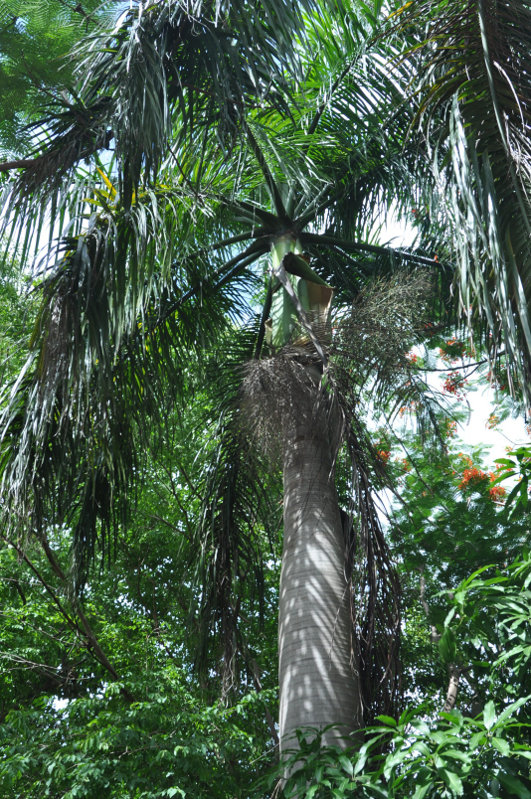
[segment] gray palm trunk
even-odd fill
[[[280,693],[279,732],[281,751],[297,745],[293,733],[298,728],[335,726],[325,731],[322,740],[324,745],[347,746],[346,736],[361,724],[361,708],[356,665],[352,654],[349,586],[345,574],[345,543],[333,474],[334,416],[327,411],[322,400],[317,402],[318,388],[315,384],[315,390],[301,391],[293,405],[291,418],[285,427],[284,450],[284,539],[280,588],[279,627],[279,671]]]

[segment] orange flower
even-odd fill
[[[492,500],[498,504],[500,504],[500,502],[506,493],[505,489],[501,486],[497,485],[493,486],[489,489],[489,494]]]
[[[498,416],[493,413],[489,416],[486,426],[489,429],[495,429],[500,421]]]
[[[463,477],[458,487],[463,490],[467,488],[481,488],[487,481],[492,482],[496,479],[496,474],[492,472],[487,473],[476,467],[471,465],[463,471]],[[493,502],[499,505],[506,493],[505,489],[501,486],[497,485],[489,486],[488,492],[489,496]],[[470,459],[465,459],[468,461],[471,463]],[[466,456],[462,456],[464,460]]]
[[[473,486],[477,486],[486,480],[489,479],[489,475],[485,472],[481,470],[476,467],[465,468],[463,475],[463,478],[459,484],[459,488],[462,489],[467,487],[471,484]]]
[[[457,422],[453,420],[447,420],[446,425],[446,437],[451,438],[453,438],[456,434]]]
[[[464,395],[461,389],[467,382],[466,378],[465,378],[457,372],[452,372],[447,374],[443,384],[443,391],[453,395],[458,399],[462,399]]]

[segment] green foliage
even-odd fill
[[[175,460],[179,458],[182,471],[195,478],[193,454],[184,438],[154,466],[139,500],[135,524],[123,531],[121,544],[112,563],[108,562],[104,571],[95,568],[81,598],[75,598],[68,569],[70,541],[67,531],[54,530],[45,548],[36,541],[17,551],[4,537],[0,557],[0,597],[2,602],[0,704],[0,794],[21,796],[148,797],[179,795],[206,797],[252,796],[255,778],[268,769],[274,757],[271,722],[276,712],[275,620],[276,584],[268,582],[266,623],[255,617],[252,590],[241,590],[241,613],[250,615],[240,626],[240,635],[248,639],[249,670],[242,670],[225,705],[220,703],[222,650],[219,646],[209,656],[210,671],[199,676],[194,666],[202,627],[193,580],[182,579],[190,565],[190,551],[184,542],[200,509],[192,485],[175,482]]]
[[[19,157],[35,144],[27,128],[29,124],[42,118],[55,93],[68,87],[72,77],[72,59],[69,55],[79,40],[94,31],[98,23],[112,20],[113,12],[103,8],[99,0],[86,0],[82,3],[69,3],[58,0],[2,0],[0,7],[0,92],[2,98],[2,106],[0,114],[0,155],[6,159]]]
[[[477,669],[479,673],[483,670],[488,680],[488,692],[491,697],[505,693],[516,698],[528,687],[531,670],[531,558],[527,551],[508,567],[491,577],[487,576],[489,567],[485,567],[472,575],[460,584],[452,596],[452,607],[445,620],[445,631],[451,632],[454,640],[459,642],[459,656],[454,652],[453,660],[465,658],[472,672]]]
[[[439,646],[446,662],[460,660],[474,649],[475,659],[467,659],[467,679],[478,679],[476,670],[487,676],[487,682],[478,694],[486,699],[477,705],[473,717],[456,710],[436,713],[431,700],[406,709],[397,720],[384,716],[379,717],[377,725],[366,730],[355,743],[353,753],[322,748],[319,735],[313,730],[300,733],[300,747],[283,767],[292,770],[283,790],[285,799],[349,799],[365,797],[394,797],[398,799],[425,799],[467,797],[481,799],[531,796],[531,697],[529,693],[531,666],[531,558],[527,553],[503,572],[486,579],[482,570],[462,582],[453,594]]]
[[[3,386],[21,370],[29,343],[35,312],[33,298],[28,297],[28,290],[27,281],[21,277],[19,268],[15,259],[3,261],[0,267],[0,380]]]
[[[117,682],[104,688],[95,695],[70,700],[62,708],[50,698],[42,696],[27,708],[10,711],[0,729],[2,761],[0,768],[0,787],[4,796],[53,797],[94,799],[103,795],[112,799],[131,797],[146,799],[176,795],[204,799],[226,797],[233,794],[251,796],[254,779],[268,764],[268,757],[263,755],[266,736],[256,736],[256,714],[263,715],[263,700],[257,694],[249,694],[233,707],[209,706],[202,703],[192,694],[193,686],[188,675],[175,665],[146,673],[141,683],[128,683],[128,689],[140,698],[134,701],[124,700]]]
[[[475,718],[465,717],[460,712],[442,713],[439,718],[430,720],[424,708],[405,711],[397,721],[388,717],[380,717],[380,725],[366,730],[364,743],[352,754],[335,749],[322,750],[318,736],[309,742],[302,736],[300,753],[294,753],[289,764],[295,770],[285,784],[282,795],[288,799],[427,799],[455,799],[462,796],[471,799],[491,799],[514,796],[526,799],[531,795],[531,782],[529,775],[531,748],[518,742],[521,734],[527,735],[529,724],[518,719],[519,710],[530,697],[523,697],[517,701],[506,705],[499,714],[492,700],[486,704],[482,714]]]
[[[531,446],[522,446],[508,452],[514,458],[499,458],[495,460],[498,465],[498,475],[494,481],[494,485],[500,483],[507,479],[517,476],[517,483],[511,490],[505,502],[506,511],[514,515],[521,511],[526,511],[529,497],[531,477]]]

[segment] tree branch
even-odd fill
[[[0,163],[0,172],[7,172],[14,169],[22,168],[26,168],[34,164],[38,159],[34,158],[32,159],[21,159]]]
[[[19,556],[28,566],[49,595],[61,614],[65,619],[70,627],[76,631],[82,633],[81,629],[74,619],[72,619],[59,600],[56,593],[43,577],[39,571],[21,548],[2,533],[1,538],[16,551]]]
[[[454,663],[448,665],[449,681],[445,702],[443,708],[443,712],[450,712],[454,707],[456,702],[461,674],[461,669]]]

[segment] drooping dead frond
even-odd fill
[[[265,474],[263,459],[256,446],[243,434],[238,399],[242,363],[250,357],[255,344],[256,330],[255,325],[229,333],[214,353],[205,374],[212,403],[203,403],[199,417],[198,433],[205,440],[196,460],[202,464],[197,487],[201,500],[199,516],[186,557],[193,593],[190,610],[200,631],[195,654],[195,666],[202,680],[214,672],[220,676],[222,699],[227,700],[241,681],[244,670],[252,678],[249,665],[253,650],[253,637],[259,634],[263,622],[266,578],[265,560],[276,557],[274,540],[279,522],[275,476]]]
[[[346,536],[347,570],[351,585],[351,613],[353,629],[352,643],[356,661],[359,665],[360,691],[363,707],[364,725],[370,725],[379,713],[393,714],[399,699],[401,670],[399,657],[401,612],[401,586],[382,527],[381,520],[375,501],[372,473],[374,468],[365,430],[353,417],[347,429],[347,455],[351,468],[351,499],[348,513],[344,517],[344,528]]]
[[[222,286],[224,272],[214,269],[216,285],[205,274],[212,264],[198,254],[173,261],[164,269],[153,230],[161,235],[162,219],[154,216],[155,199],[152,192],[146,213],[139,200],[134,214],[104,213],[92,217],[81,235],[63,240],[38,289],[42,299],[25,368],[13,385],[5,388],[0,423],[0,482],[3,493],[2,513],[10,527],[37,534],[52,524],[70,527],[78,572],[83,577],[97,542],[107,550],[109,535],[125,519],[122,511],[130,503],[133,485],[139,477],[142,455],[163,430],[166,417],[183,387],[183,376],[192,353],[201,351],[226,324],[227,298],[234,286]]]
[[[293,417],[297,412],[301,397],[309,393],[315,396],[321,376],[322,363],[317,353],[306,347],[286,346],[275,356],[248,362],[244,368],[244,374],[240,392],[242,412],[242,424],[270,459],[276,463],[281,453],[281,446]]]
[[[390,389],[406,382],[410,364],[407,355],[423,328],[424,310],[431,291],[431,278],[424,272],[417,271],[407,275],[398,275],[392,278],[377,280],[367,285],[350,307],[335,321],[336,327],[330,350],[332,376],[340,396],[346,397],[352,406],[359,404],[361,391],[370,383],[372,387],[372,400],[389,397]]]

